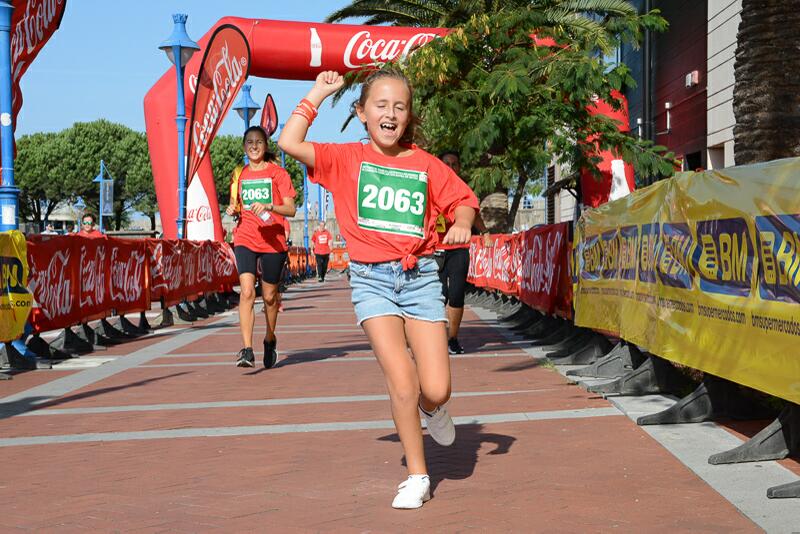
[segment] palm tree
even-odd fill
[[[742,0],[741,22],[738,30],[734,69],[735,79],[733,107],[736,123],[734,128],[735,160],[737,165],[800,155],[800,85],[796,76],[800,68],[800,56],[797,49],[797,31],[800,26],[800,0]]]
[[[364,23],[369,25],[388,24],[399,26],[453,27],[463,23],[473,15],[495,13],[505,8],[523,7],[531,3],[530,0],[510,0],[506,1],[494,0],[353,0],[351,4],[331,14],[326,18],[326,22],[339,22],[352,18],[365,18]]]

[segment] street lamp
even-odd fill
[[[12,113],[12,89],[10,37],[13,7],[12,2],[5,0],[0,0],[0,157],[2,161],[0,188],[0,231],[18,230],[19,189],[14,184],[13,124]]]
[[[184,97],[184,69],[194,53],[200,49],[196,42],[190,39],[186,31],[185,25],[188,15],[184,14],[173,14],[174,29],[169,38],[162,42],[159,48],[165,52],[171,62],[175,65],[177,82],[177,97],[176,120],[178,139],[178,186],[179,200],[177,226],[177,239],[184,239],[186,185],[185,168],[185,126],[187,121]]]
[[[251,86],[246,84],[242,86],[242,91],[239,99],[236,103],[233,108],[245,122],[245,129],[250,128],[250,122],[255,116],[258,111],[261,107],[252,99],[250,94]]]
[[[75,230],[77,231],[80,227],[80,221],[83,215],[83,210],[85,209],[86,205],[82,198],[83,197],[78,197],[77,200],[73,206],[77,214]]]

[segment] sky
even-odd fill
[[[16,136],[40,132],[60,131],[77,122],[87,122],[102,118],[125,125],[135,130],[145,131],[143,100],[146,93],[172,64],[158,47],[171,33],[173,28],[172,13],[188,14],[187,33],[196,42],[221,18],[227,16],[280,20],[319,22],[334,11],[348,4],[346,0],[224,0],[140,0],[128,1],[106,0],[68,0],[61,25],[39,54],[22,79],[23,106],[17,118]],[[348,114],[350,100],[355,99],[355,92],[351,98],[345,98],[333,109],[329,101],[324,104],[308,135],[309,141],[352,142],[364,138],[364,128],[354,120],[343,133],[339,131]],[[268,92],[273,95],[280,121],[284,122],[294,108],[312,86],[313,82],[269,79],[250,77],[247,82],[252,86],[251,97],[262,106]],[[244,129],[244,121],[231,109],[217,134],[240,135]],[[318,186],[312,186],[309,192],[312,207],[319,197]],[[260,112],[251,123],[258,124]]]
[[[342,0],[224,0],[146,0],[124,1],[102,0],[68,0],[61,26],[47,43],[22,79],[21,86],[24,102],[17,121],[16,136],[43,131],[59,131],[76,123],[104,118],[144,132],[143,98],[145,94],[166,70],[173,67],[158,45],[170,35],[173,25],[171,14],[188,13],[187,32],[196,42],[223,16],[302,21],[322,21],[328,14],[350,2]],[[252,98],[262,106],[267,93],[273,94],[282,123],[311,86],[313,82],[266,79],[250,77]],[[343,101],[333,109],[326,103],[309,134],[309,140],[347,142],[362,139],[364,132],[360,124],[352,123],[344,133],[339,133],[350,103]],[[219,134],[240,134],[243,130],[243,120],[231,110],[220,129]]]

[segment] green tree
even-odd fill
[[[142,133],[135,137],[136,132],[125,126],[102,119],[86,123],[76,123],[64,132],[68,147],[65,156],[69,164],[67,168],[66,183],[73,196],[82,196],[90,210],[97,213],[99,209],[99,186],[91,180],[99,173],[100,162],[102,159],[114,179],[114,226],[118,231],[128,219],[137,199],[130,197],[127,185],[128,177],[132,174],[148,172],[149,162],[146,143],[142,144]]]
[[[26,220],[38,223],[41,231],[43,224],[58,204],[70,198],[70,189],[65,184],[67,161],[64,156],[67,150],[66,140],[62,133],[37,133],[21,136],[17,141],[17,155],[15,161],[15,181],[20,190],[20,215]]]
[[[473,15],[489,14],[516,7],[525,7],[533,2],[529,0],[358,0],[353,0],[349,5],[334,12],[326,18],[326,22],[339,22],[354,18],[366,19],[364,23],[370,25],[386,24],[407,26],[448,27],[458,26],[468,21]]]
[[[222,212],[227,207],[229,200],[229,191],[232,174],[237,165],[243,165],[244,152],[241,137],[234,135],[219,135],[211,142],[210,153],[219,206]],[[296,204],[301,204],[303,193],[303,174],[300,166],[293,158],[286,156],[286,168],[292,180],[293,185],[297,193]],[[269,143],[271,151],[276,154],[281,154],[275,142],[270,138]],[[280,165],[280,155],[277,161]]]

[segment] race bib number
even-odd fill
[[[361,228],[395,234],[424,238],[424,220],[427,203],[427,172],[391,168],[363,162],[360,170],[358,184],[358,224]]]
[[[253,203],[273,203],[273,199],[272,178],[264,178],[262,179],[255,179],[243,181],[241,188],[241,198],[242,204],[245,209],[250,209]]]
[[[329,241],[328,240],[327,236],[323,235],[320,235],[318,239],[320,244],[325,244]]]

